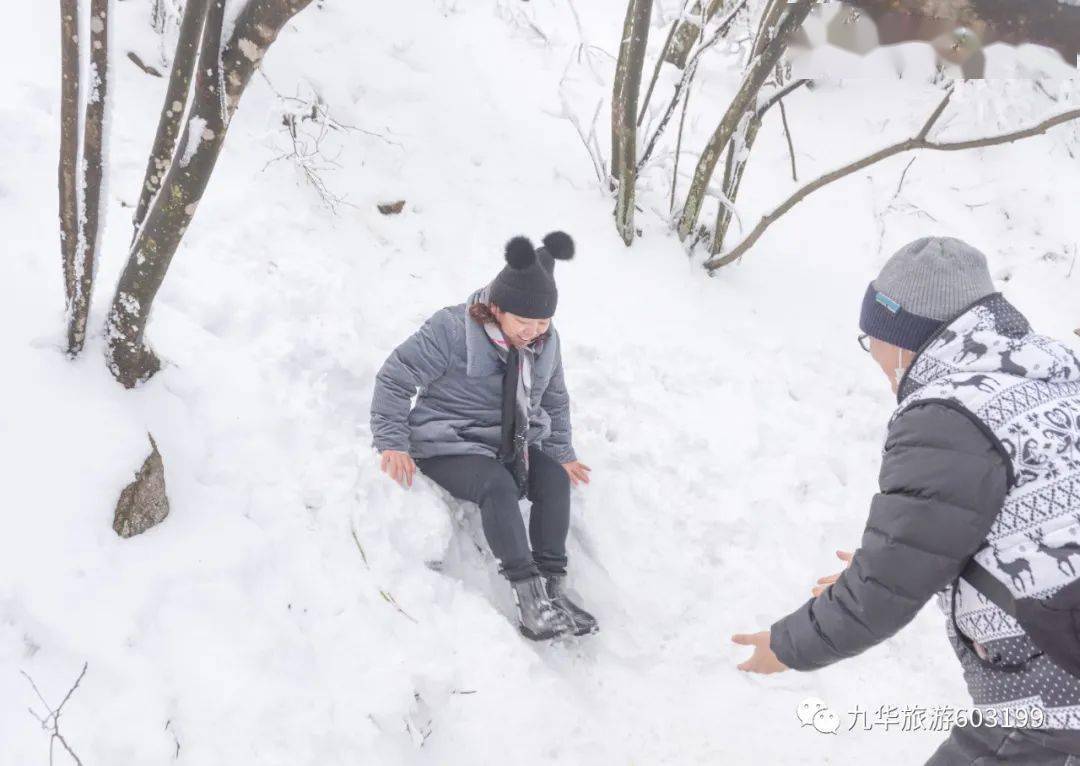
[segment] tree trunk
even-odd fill
[[[612,105],[612,175],[618,180],[618,196],[615,211],[616,226],[625,244],[630,245],[634,237],[634,195],[636,179],[636,118],[638,110],[638,99],[644,62],[652,4],[652,0],[629,0],[615,77]]]
[[[756,97],[769,74],[777,64],[786,47],[789,35],[803,24],[813,5],[812,0],[798,0],[789,4],[784,4],[783,17],[768,36],[769,42],[760,55],[751,61],[740,87],[701,155],[698,162],[679,224],[678,231],[681,240],[685,240],[695,226],[705,194],[717,162],[745,114],[756,107]]]
[[[719,206],[716,224],[709,252],[713,254],[722,251],[722,244],[734,215],[734,206],[737,200],[742,178],[764,117],[764,109],[757,109],[741,121],[728,145],[722,192],[725,198]],[[764,12],[751,49],[750,60],[752,61],[763,53],[765,47],[773,41],[769,35],[769,30],[776,25],[786,4],[785,0],[773,0]]]
[[[108,94],[108,0],[90,0],[90,75],[89,90],[84,122],[83,149],[82,216],[78,248],[74,264],[73,284],[74,290],[68,320],[68,353],[75,357],[84,346],[87,320],[92,293],[100,231],[101,195],[103,176],[104,119]]]
[[[170,72],[170,78],[161,112],[152,150],[149,157],[139,198],[133,220],[136,235],[145,218],[149,205],[161,187],[161,183],[170,165],[190,95],[190,90],[203,27],[211,0],[188,0],[185,7],[178,40]]]
[[[748,114],[738,128],[732,141],[728,143],[723,185],[724,198],[719,206],[715,229],[710,247],[710,253],[714,254],[722,249],[722,245],[734,216],[734,206],[737,200],[742,178],[751,151],[761,125],[762,118],[757,114]]]
[[[229,43],[221,50],[224,0],[211,0],[201,38],[193,101],[175,153],[162,184],[162,191],[154,197],[119,280],[106,327],[107,365],[119,382],[130,388],[154,375],[161,362],[143,340],[151,306],[183,235],[193,217],[221,151],[229,119],[236,110],[243,91],[263,56],[287,21],[309,4],[312,0],[250,0],[237,18]]]
[[[70,326],[75,292],[75,263],[78,246],[79,226],[77,183],[78,179],[80,87],[80,60],[77,0],[61,0],[61,64],[62,80],[60,114],[60,151],[58,171],[59,213],[63,273],[67,322]]]
[[[773,94],[767,103],[761,106],[741,123],[728,147],[723,186],[724,200],[719,208],[716,226],[710,247],[710,254],[715,255],[722,252],[724,242],[734,216],[734,210],[745,169],[753,146],[765,115],[773,105],[779,105],[783,113],[783,98],[809,81],[804,79],[790,83]],[[789,150],[791,154],[794,178],[794,151],[791,145],[789,136]]]
[[[666,50],[665,60],[681,69],[685,67],[687,58],[695,43],[701,35],[702,27],[696,22],[682,20],[676,22],[678,26],[671,44]],[[721,10],[728,0],[709,0],[707,8],[705,9],[703,22],[706,24]],[[702,3],[698,0],[691,9],[691,14],[695,17],[701,17],[703,8]]]
[[[231,37],[222,54],[223,69],[225,77],[225,103],[230,117],[237,109],[243,92],[265,54],[287,22],[310,4],[313,0],[250,0],[241,12],[235,23]]]

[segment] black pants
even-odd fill
[[[1080,732],[1049,731],[1036,729],[1025,730],[1005,727],[954,727],[949,737],[928,760],[925,766],[993,766],[997,764],[1023,766],[1080,766]],[[1068,755],[1075,751],[1078,755]]]
[[[519,510],[517,486],[509,470],[495,458],[476,455],[443,456],[419,459],[415,461],[422,472],[456,497],[479,504],[484,532],[493,554],[500,562],[500,571],[512,582],[540,574],[565,574],[567,561],[565,543],[569,527],[570,483],[568,473],[558,462],[535,447],[530,447],[527,495],[532,502],[528,535]]]

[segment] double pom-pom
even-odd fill
[[[530,240],[523,236],[515,236],[507,243],[505,253],[507,263],[514,269],[527,269],[536,261],[536,252]],[[555,231],[546,235],[542,240],[545,250],[556,260],[567,260],[572,258],[574,254],[574,244],[572,238],[563,231]]]

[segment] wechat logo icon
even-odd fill
[[[840,727],[840,718],[838,714],[830,709],[823,700],[811,697],[805,699],[798,704],[796,711],[797,717],[803,727],[810,726],[820,733],[827,734],[836,734]]]

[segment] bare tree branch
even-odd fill
[[[688,108],[690,93],[688,89],[683,99],[683,105],[678,128],[671,188],[669,204],[669,213],[674,212],[675,199],[678,181],[678,169],[681,152],[681,147],[685,120]]]
[[[695,226],[707,188],[720,155],[734,133],[743,114],[747,112],[765,80],[776,65],[787,46],[787,40],[790,34],[801,26],[812,8],[812,0],[796,0],[785,5],[783,18],[776,26],[773,34],[761,54],[752,61],[740,87],[719,124],[701,154],[678,226],[679,238],[684,241]]]
[[[916,136],[886,147],[818,178],[802,187],[772,211],[764,216],[745,239],[725,254],[711,259],[703,265],[711,272],[736,260],[755,244],[767,228],[796,205],[815,191],[833,182],[890,157],[908,151],[920,149],[939,151],[955,151],[999,145],[1043,134],[1048,130],[1060,124],[1080,119],[1080,108],[1060,113],[1027,128],[1002,134],[965,141],[947,142],[935,142],[927,138],[928,131],[940,116],[951,95],[951,90],[934,111],[924,126]]]
[[[744,115],[728,143],[723,182],[716,222],[709,247],[712,254],[722,251],[731,222],[736,219],[736,204],[745,170],[765,116],[769,109],[778,103],[783,107],[783,98],[809,81],[805,79],[783,84],[781,68],[778,64],[775,69],[777,90],[762,104],[760,91],[754,100],[760,104],[752,116]],[[770,30],[774,29],[786,4],[784,0],[773,0],[762,15],[750,54],[751,61],[762,54],[768,45],[776,44],[776,40],[770,37]]]
[[[672,97],[656,129],[647,141],[646,146],[638,163],[638,173],[642,169],[652,154],[659,140],[679,103],[680,99],[686,91],[693,80],[702,54],[726,35],[735,19],[747,4],[747,0],[741,0],[720,23],[711,38],[693,51],[684,69],[683,74],[679,81],[675,86]]]
[[[757,117],[762,118],[775,105],[795,90],[810,83],[810,79],[799,79],[791,82],[781,88],[779,88],[757,109]]]
[[[637,120],[637,126],[640,128],[653,92],[656,83],[667,53],[669,49],[676,30],[690,0],[683,0],[683,4],[679,14],[673,22],[671,28],[657,59],[650,82],[640,108]]]

